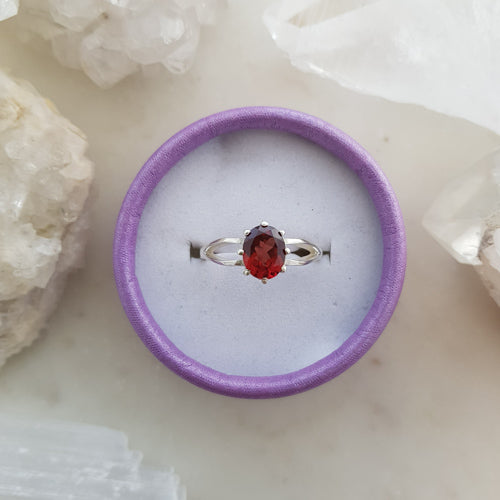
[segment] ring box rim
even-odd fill
[[[219,112],[196,121],[173,136],[158,148],[146,162],[133,181],[123,201],[116,225],[113,252],[114,273],[119,296],[129,321],[144,344],[162,363],[181,377],[198,386],[213,392],[229,396],[248,398],[268,398],[292,395],[318,386],[336,377],[360,359],[375,342],[387,325],[397,304],[403,286],[406,263],[406,238],[401,211],[393,190],[382,171],[366,151],[348,135],[325,121],[304,113],[284,108],[268,107],[245,107]],[[164,176],[179,160],[204,143],[222,134],[246,129],[278,130],[298,135],[318,145],[340,159],[357,174],[365,186],[375,206],[381,227],[384,254],[380,284],[374,302],[359,326],[340,347],[325,357],[302,369],[287,374],[268,376],[249,376],[229,375],[208,367],[189,357],[177,348],[155,321],[144,300],[135,271],[135,251],[137,234],[142,212],[153,190]]]

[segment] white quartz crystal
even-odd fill
[[[92,426],[78,423],[58,421],[29,421],[0,414],[0,499],[69,500],[185,500],[185,490],[180,485],[178,476],[171,470],[156,469],[142,465],[142,453],[129,450],[127,436],[121,432],[103,427]]]
[[[85,155],[87,142],[82,132],[60,115],[51,103],[43,98],[27,83],[14,80],[0,70],[0,365],[10,356],[33,341],[55,307],[63,289],[67,273],[81,265],[87,225],[86,203],[93,174],[93,164]]]
[[[0,21],[7,19],[16,15],[18,11],[19,7],[19,0],[0,0]]]
[[[497,95],[500,84],[500,2],[493,0],[280,0],[271,5],[264,14],[264,21],[278,47],[287,54],[293,65],[304,71],[311,72],[333,79],[345,86],[357,91],[377,95],[398,102],[415,103],[436,111],[463,118],[500,133],[500,100]]]
[[[213,24],[218,11],[224,0],[31,0],[22,0],[16,23],[18,32],[23,39],[29,40],[36,34],[49,41],[55,56],[61,64],[76,69],[81,69],[98,85],[104,88],[111,87],[125,77],[140,69],[150,72],[150,66],[162,66],[175,73],[183,73],[191,66],[199,41],[201,24]],[[0,0],[0,18],[14,15],[7,6],[2,7],[4,0]]]
[[[460,262],[475,266],[485,285],[496,302],[500,307],[500,149],[479,161],[469,170],[448,184],[424,216],[424,226],[445,249]]]

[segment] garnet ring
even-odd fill
[[[280,231],[263,220],[260,225],[244,232],[244,238],[221,238],[210,243],[201,250],[201,256],[218,264],[228,266],[245,266],[244,274],[253,276],[265,283],[279,274],[285,272],[288,266],[302,266],[318,260],[322,257],[322,250],[315,245],[305,240],[296,238],[284,238],[284,231]]]

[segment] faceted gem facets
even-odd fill
[[[270,279],[276,276],[280,273],[285,262],[286,255],[284,239],[277,229],[271,226],[265,226],[260,225],[253,228],[246,237],[243,243],[243,261],[246,268],[251,275],[259,279]]]

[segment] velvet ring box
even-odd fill
[[[223,111],[195,122],[169,139],[149,158],[132,183],[121,208],[115,232],[114,267],[118,292],[129,320],[144,344],[162,363],[186,380],[213,392],[236,397],[263,398],[286,396],[312,388],[337,376],[363,356],[385,328],[397,304],[404,278],[406,255],[404,228],[398,202],[384,174],[364,149],[346,134],[318,118],[285,108],[251,107]],[[285,237],[308,239],[325,252],[319,262],[289,269],[264,285],[252,276],[243,276],[241,267],[221,266],[200,258],[200,248],[221,237],[238,237],[264,220],[287,233]]]

